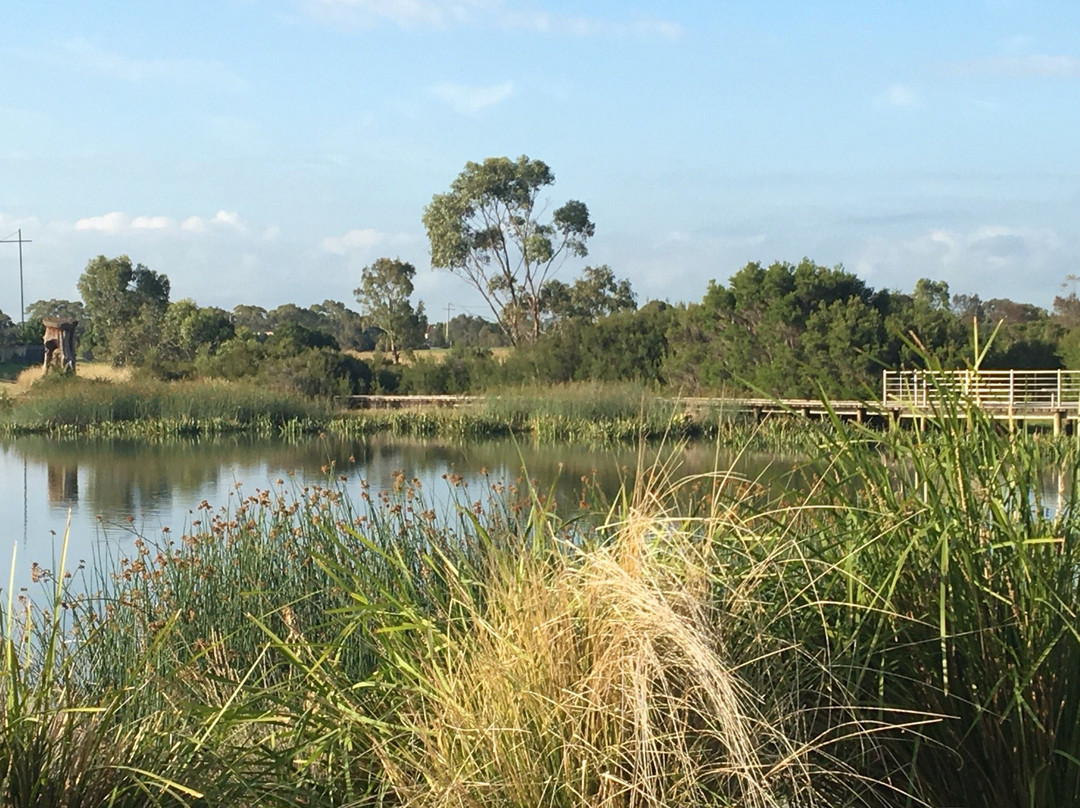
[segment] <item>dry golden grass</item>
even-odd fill
[[[709,582],[697,550],[662,518],[633,514],[620,526],[614,543],[579,555],[570,549],[543,559],[526,555],[494,569],[484,597],[476,600],[463,588],[453,604],[473,630],[457,637],[447,631],[440,652],[420,664],[417,697],[404,714],[412,742],[381,750],[386,771],[402,804],[418,808],[477,808],[489,804],[651,808],[729,803],[755,808],[782,804],[784,794],[810,794],[810,778],[802,757],[807,748],[784,736],[760,710],[760,699],[748,689],[724,651],[710,608]]]
[[[404,352],[400,355],[400,362],[404,365],[410,365],[420,362],[428,362],[437,364],[443,362],[450,353],[450,349],[444,348],[433,348],[415,351],[410,355]],[[497,347],[490,349],[492,357],[501,363],[512,353],[512,347]],[[349,350],[345,352],[356,358],[370,362],[378,352]]]
[[[119,382],[128,381],[131,377],[131,368],[117,368],[107,363],[97,362],[79,362],[76,367],[76,374],[81,378]],[[33,366],[22,371],[14,382],[8,383],[3,389],[14,395],[24,394],[37,381],[42,377],[44,370],[39,366]]]
[[[131,377],[131,368],[117,368],[107,363],[95,362],[84,362],[77,365],[77,375],[84,378],[118,382],[129,381]]]

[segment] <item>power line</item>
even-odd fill
[[[19,269],[20,291],[20,322],[21,326],[25,326],[25,305],[24,294],[23,271],[23,254],[22,247],[23,243],[33,243],[28,239],[22,239],[21,228],[17,230],[17,239],[8,238],[0,239],[0,243],[18,243],[19,247]]]

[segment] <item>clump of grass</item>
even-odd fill
[[[1008,435],[972,402],[944,389],[930,433],[869,433],[825,447],[835,462],[823,481],[822,497],[831,508],[815,511],[808,527],[821,560],[829,560],[843,576],[829,575],[831,590],[848,608],[830,619],[845,637],[835,662],[849,672],[848,687],[878,707],[926,710],[944,717],[914,739],[898,740],[897,754],[911,754],[910,775],[932,804],[986,804],[1026,806],[1075,803],[1080,796],[1080,676],[1080,622],[1074,606],[1080,597],[1080,516],[1075,453],[1064,467],[1052,442],[1027,434]],[[1052,469],[1061,475],[1049,502],[1043,476]],[[822,542],[827,535],[851,537],[843,543]]]
[[[288,423],[292,429],[313,430],[326,419],[327,411],[323,405],[301,397],[273,392],[259,386],[217,381],[165,382],[148,379],[121,383],[95,381],[55,374],[42,379],[25,395],[14,401],[5,416],[1,429],[8,434],[90,435],[95,437],[182,436],[247,431],[274,435]]]
[[[142,712],[139,722],[122,720],[133,691],[147,686],[149,682],[124,682],[124,686],[101,690],[90,696],[76,675],[80,645],[71,650],[68,620],[76,606],[65,565],[68,534],[66,530],[57,573],[42,573],[45,583],[54,583],[47,607],[41,608],[23,595],[13,599],[14,556],[5,609],[0,607],[4,664],[0,672],[0,800],[12,808],[55,806],[59,808],[105,805],[121,808],[150,805],[182,806],[203,795],[182,782],[192,773],[176,763],[182,756],[171,737],[177,723],[171,711]]]
[[[537,552],[493,565],[482,588],[456,570],[447,576],[454,585],[438,623],[424,625],[422,634],[441,637],[434,653],[403,643],[419,659],[398,718],[403,728],[377,747],[396,795],[410,806],[535,805],[618,805],[663,806],[725,804],[764,806],[812,793],[803,753],[767,719],[720,642],[723,628],[707,607],[709,587],[696,564],[669,543],[662,522],[646,518],[618,526],[613,543],[584,549],[559,548],[554,542]]]

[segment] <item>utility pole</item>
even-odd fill
[[[451,304],[448,302],[447,307],[446,320],[444,324],[444,341],[449,347],[449,327]]]
[[[19,269],[20,291],[20,322],[21,326],[25,326],[25,306],[23,276],[23,254],[22,247],[23,243],[32,243],[31,240],[21,238],[21,227],[17,232],[17,238],[13,239],[9,236],[8,238],[0,240],[0,243],[18,243],[19,247]]]

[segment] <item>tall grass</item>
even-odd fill
[[[315,431],[328,415],[326,406],[301,397],[277,393],[255,385],[210,381],[188,382],[165,382],[153,380],[118,382],[91,380],[55,375],[41,380],[24,395],[11,402],[0,421],[0,431],[9,435],[40,433],[61,437],[67,435],[87,435],[93,437],[142,437],[153,438],[246,431],[269,435],[278,434],[282,429]]]
[[[814,620],[800,628],[800,637],[827,644],[850,692],[879,710],[922,710],[943,718],[921,732],[892,741],[895,756],[908,761],[909,777],[933,805],[1059,805],[1080,802],[1080,625],[1075,608],[1080,598],[1080,520],[1075,453],[1062,465],[1059,445],[1031,434],[1010,435],[974,404],[941,390],[942,403],[931,433],[862,434],[861,438],[823,445],[833,462],[817,499],[825,506],[798,514],[806,541],[799,552],[815,557],[806,585],[812,585]],[[1058,484],[1048,493],[1045,474],[1055,469]],[[836,601],[842,609],[816,605]]]
[[[44,608],[21,594],[13,598],[14,556],[5,607],[0,607],[0,620],[3,626],[3,667],[0,671],[0,801],[11,808],[105,806],[186,805],[203,795],[169,776],[174,773],[187,779],[193,772],[178,764],[182,757],[171,735],[177,723],[173,714],[164,710],[140,711],[138,721],[124,720],[126,703],[151,684],[145,680],[126,680],[112,688],[100,690],[92,701],[84,700],[84,684],[76,674],[82,646],[71,647],[70,616],[77,608],[66,568],[67,531],[57,572],[42,571],[43,583],[52,587]]]
[[[42,620],[5,628],[9,648],[43,648],[57,635],[55,664],[13,668],[6,681],[41,700],[16,715],[55,715],[47,705],[64,704],[93,737],[98,714],[148,782],[171,785],[143,791],[158,803],[202,792],[208,804],[478,806],[482,804],[646,806],[916,805],[1043,806],[1080,802],[1080,559],[1076,454],[1038,435],[1004,433],[971,403],[946,397],[932,430],[883,433],[834,425],[816,431],[809,487],[774,495],[723,469],[690,481],[643,472],[611,511],[561,518],[548,491],[522,490],[513,498],[495,482],[475,491],[451,475],[445,506],[403,476],[385,493],[337,482],[293,490],[288,484],[236,497],[221,511],[205,503],[183,535],[141,538],[96,595],[76,600],[68,612],[80,625],[63,635]],[[66,762],[64,726],[35,719],[44,744]],[[1064,475],[1046,501],[1046,469]],[[16,747],[6,747],[2,765],[15,767]],[[107,756],[95,771],[121,771]]]
[[[356,411],[327,423],[328,432],[354,437],[382,432],[403,436],[478,439],[500,438],[513,435],[544,443],[569,443],[600,446],[641,441],[712,440],[749,450],[782,448],[793,451],[818,445],[817,431],[796,418],[773,418],[759,424],[749,415],[718,407],[690,407],[681,400],[661,396],[641,385],[606,383],[579,383],[541,388],[526,387],[499,391],[480,400],[453,408],[442,408]],[[834,429],[830,422],[817,428]]]
[[[745,448],[801,450],[815,434],[797,419],[775,418],[758,425],[751,417],[717,408],[688,408],[684,402],[661,397],[640,386],[627,384],[576,384],[553,388],[509,390],[457,408],[358,411],[344,415],[333,410],[329,403],[275,391],[253,384],[213,380],[166,382],[151,379],[107,380],[51,375],[39,379],[25,394],[11,399],[0,397],[0,436],[45,435],[54,438],[140,439],[154,441],[245,432],[262,437],[293,436],[325,432],[352,438],[381,433],[414,437],[437,437],[465,440],[520,436],[546,444],[572,442],[596,447],[643,440],[710,439]]]

